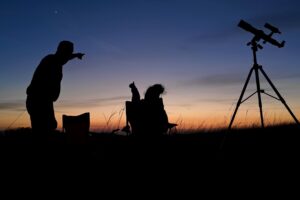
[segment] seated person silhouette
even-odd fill
[[[160,84],[155,84],[149,87],[146,92],[144,99],[140,99],[140,94],[133,81],[129,86],[131,88],[132,96],[132,102],[126,102],[126,110],[127,120],[131,126],[132,134],[136,135],[151,136],[157,136],[162,135],[170,129],[177,124],[172,124],[168,122],[168,117],[164,108],[163,99],[159,96],[165,92],[164,87]]]

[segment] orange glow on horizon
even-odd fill
[[[206,111],[201,112],[197,110],[191,111],[185,111],[185,113],[178,114],[178,112],[174,112],[177,108],[171,108],[169,113],[167,109],[167,111],[169,118],[169,122],[178,124],[177,130],[181,132],[188,130],[211,130],[223,128],[227,128],[232,114],[224,111],[212,112]],[[111,132],[116,129],[122,129],[126,124],[126,118],[124,109],[114,109],[117,111],[101,112],[98,108],[90,111],[91,123],[90,130],[97,132]],[[28,113],[26,111],[22,112],[11,112],[1,113],[0,118],[0,130],[11,129],[23,127],[30,127],[30,121]],[[259,112],[255,110],[240,109],[238,113],[233,125],[233,128],[260,126]],[[278,112],[274,112],[264,113],[265,126],[286,123],[294,123],[293,119],[286,110],[281,110]],[[58,130],[62,130],[62,113],[56,112],[56,119],[58,123]],[[67,112],[64,114],[71,115],[78,115],[84,113],[83,109],[77,109],[77,111]],[[300,114],[299,109],[293,113],[299,118]]]

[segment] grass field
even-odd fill
[[[109,133],[90,133],[85,137],[83,141],[78,142],[70,141],[68,136],[63,133],[59,132],[54,133],[46,139],[42,140],[38,140],[32,136],[31,130],[26,128],[21,129],[8,130],[1,133],[0,140],[2,158],[15,160],[22,159],[43,159],[62,160],[66,161],[70,159],[109,163],[114,162],[121,164],[128,162],[152,161],[155,162],[176,162],[193,163],[205,161],[256,161],[260,162],[277,161],[297,162],[300,157],[300,132],[298,126],[290,124],[263,128],[254,128],[226,130],[218,130],[206,132],[198,132],[167,135],[160,137],[147,137],[127,136]]]

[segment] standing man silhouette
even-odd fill
[[[28,112],[30,116],[32,130],[35,136],[40,138],[45,136],[54,131],[57,127],[57,122],[55,118],[53,103],[58,99],[60,92],[61,85],[61,81],[63,76],[63,65],[69,61],[75,58],[81,59],[85,55],[82,53],[73,53],[74,47],[72,42],[68,41],[61,41],[58,46],[56,53],[45,56],[37,67],[35,71],[31,82],[26,91],[27,95],[26,106]]]

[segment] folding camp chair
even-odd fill
[[[89,133],[90,121],[90,113],[86,113],[76,116],[71,116],[63,115],[62,119],[63,123],[63,132],[66,134],[67,138],[67,142],[73,144],[84,144],[87,142],[87,138]]]
[[[142,114],[142,106],[140,102],[135,102],[127,101],[125,102],[126,114],[126,125],[123,129],[127,134],[127,135],[131,133],[132,135],[136,135],[142,132],[143,125]]]

